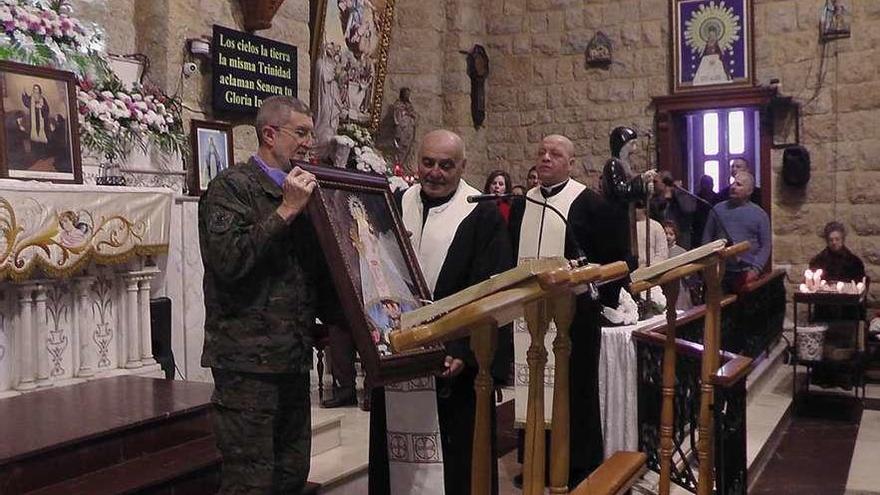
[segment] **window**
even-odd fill
[[[732,108],[726,109],[709,110],[687,114],[686,118],[688,133],[688,155],[690,175],[689,180],[690,189],[696,192],[702,175],[710,175],[713,179],[713,191],[718,192],[727,186],[730,180],[730,162],[736,158],[743,158],[749,163],[756,180],[756,185],[760,187],[760,172],[761,168],[759,144],[759,110],[755,108]]]

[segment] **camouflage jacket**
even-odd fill
[[[199,204],[199,238],[204,269],[205,335],[202,365],[235,371],[261,373],[308,372],[312,362],[312,334],[321,292],[324,300],[336,297],[324,292],[329,285],[324,262],[311,225],[305,214],[300,214],[290,226],[274,211],[282,202],[282,190],[251,160],[247,163],[228,168],[211,181]]]

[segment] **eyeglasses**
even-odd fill
[[[309,128],[300,128],[292,129],[282,126],[271,125],[270,127],[278,131],[286,131],[290,135],[297,138],[302,139],[313,138],[314,134],[313,129]]]

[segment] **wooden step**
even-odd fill
[[[0,400],[0,476],[0,494],[29,492],[131,461],[200,439],[210,438],[213,444],[210,397],[213,386],[209,384],[178,382],[131,376],[98,379],[66,387],[34,392],[21,396]]]
[[[119,495],[148,492],[179,479],[202,472],[204,480],[200,483],[205,491],[191,491],[192,486],[185,492],[194,495],[215,493],[219,482],[219,470],[221,458],[213,437],[204,437],[118,464],[30,492],[26,495]]]

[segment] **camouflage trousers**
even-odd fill
[[[306,483],[310,466],[311,428],[310,413],[309,377],[308,373],[286,374],[265,374],[243,373],[213,368],[215,387],[212,400],[215,407],[214,427],[219,449],[223,458],[220,494],[226,495],[253,494],[300,494]]]

